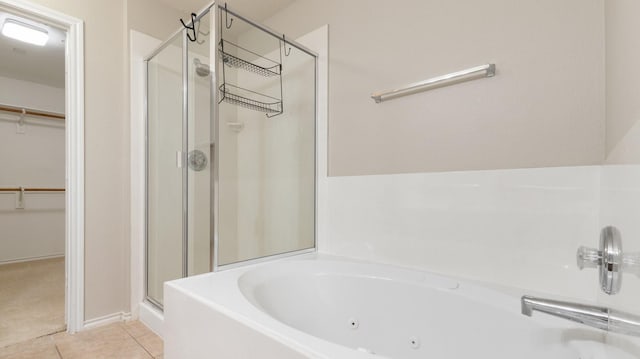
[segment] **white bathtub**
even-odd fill
[[[314,254],[173,281],[165,284],[165,357],[169,359],[228,358],[473,358],[619,359],[637,358],[640,351],[633,341],[623,341],[624,346],[615,347],[604,344],[606,336],[603,332],[537,313],[531,318],[520,315],[520,293],[512,294],[433,274],[390,266],[357,262],[329,256]]]

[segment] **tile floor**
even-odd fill
[[[0,348],[0,359],[114,359],[163,358],[163,340],[138,321],[132,321],[123,323],[117,323],[84,331],[73,335],[63,332],[45,336],[5,347]]]

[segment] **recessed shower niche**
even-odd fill
[[[163,303],[163,282],[219,269],[264,257],[309,251],[315,249],[316,173],[316,54],[300,44],[236,13],[232,9],[214,4],[191,21],[147,58],[147,201],[146,280],[147,300],[161,308]]]

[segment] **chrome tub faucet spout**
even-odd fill
[[[521,300],[521,306],[522,314],[530,316],[536,311],[544,313],[579,323],[602,330],[631,335],[640,336],[640,317],[635,315],[604,307],[581,304],[527,296],[523,296]]]

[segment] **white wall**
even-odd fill
[[[606,75],[607,163],[616,164],[640,163],[640,103],[637,99],[637,95],[640,91],[640,70],[637,65],[640,61],[640,39],[637,35],[640,30],[640,22],[638,22],[637,15],[640,11],[640,3],[632,0],[619,0],[615,1],[606,1]]]
[[[26,116],[24,133],[17,133],[18,115],[7,112],[0,112],[0,187],[42,187],[65,188],[65,121]],[[52,193],[25,193],[24,209],[17,209],[17,194],[12,192],[0,192],[0,263],[64,255],[65,241],[65,223],[64,192]],[[0,103],[15,106],[64,114],[65,99],[64,89],[18,80],[0,77]]]
[[[98,0],[89,2],[81,0],[32,0],[32,2],[75,17],[84,21],[85,123],[85,266],[84,270],[85,306],[85,321],[128,312],[128,225],[129,221],[128,192],[128,115],[126,107],[127,88],[126,55],[127,44],[125,1]]]
[[[132,317],[139,318],[141,310],[141,305],[146,295],[146,269],[147,265],[146,256],[146,162],[146,123],[145,119],[146,87],[145,75],[147,71],[144,61],[146,56],[159,46],[160,40],[131,29],[129,36],[130,68],[130,92],[131,96],[130,107],[130,141],[131,159],[130,164],[131,182],[131,195],[130,199],[131,207],[130,229],[131,231],[130,256],[131,280],[130,284],[131,296],[130,305]]]
[[[581,245],[595,244],[598,237],[600,166],[462,172],[336,177],[328,177],[328,200],[326,237],[321,239],[323,252],[412,267],[519,288],[557,295],[576,298],[594,298],[597,288],[594,283],[595,273],[588,275],[579,272],[575,264],[575,251]]]
[[[322,252],[423,269],[520,289],[523,294],[534,292],[581,302],[596,302],[637,313],[637,298],[640,293],[640,278],[633,273],[625,273],[621,293],[612,297],[601,293],[596,269],[578,270],[576,263],[576,249],[582,245],[597,248],[601,228],[612,224],[622,231],[624,252],[640,252],[640,225],[640,165],[596,166],[462,172],[335,177],[328,177],[328,206],[324,214],[328,217],[325,236],[320,240]]]
[[[126,15],[127,29],[132,29],[151,36],[162,41],[166,40],[180,28],[180,23],[178,19],[188,19],[190,12],[195,11],[201,8],[199,5],[190,11],[184,11],[178,10],[165,2],[154,0],[126,0]],[[203,2],[202,7],[206,0],[202,0]]]
[[[604,83],[604,0],[522,1],[499,0],[475,1],[405,0],[401,1],[366,0],[340,1],[298,0],[264,23],[294,37],[328,23],[330,27],[329,172],[334,176],[438,171],[587,165],[600,164],[605,156]],[[372,93],[489,62],[497,63],[497,75],[493,78],[474,81],[377,104],[369,98]]]
[[[26,81],[17,80],[12,78],[0,77],[0,103],[8,105],[25,107],[63,114],[65,111],[65,93],[64,88],[59,88]]]

